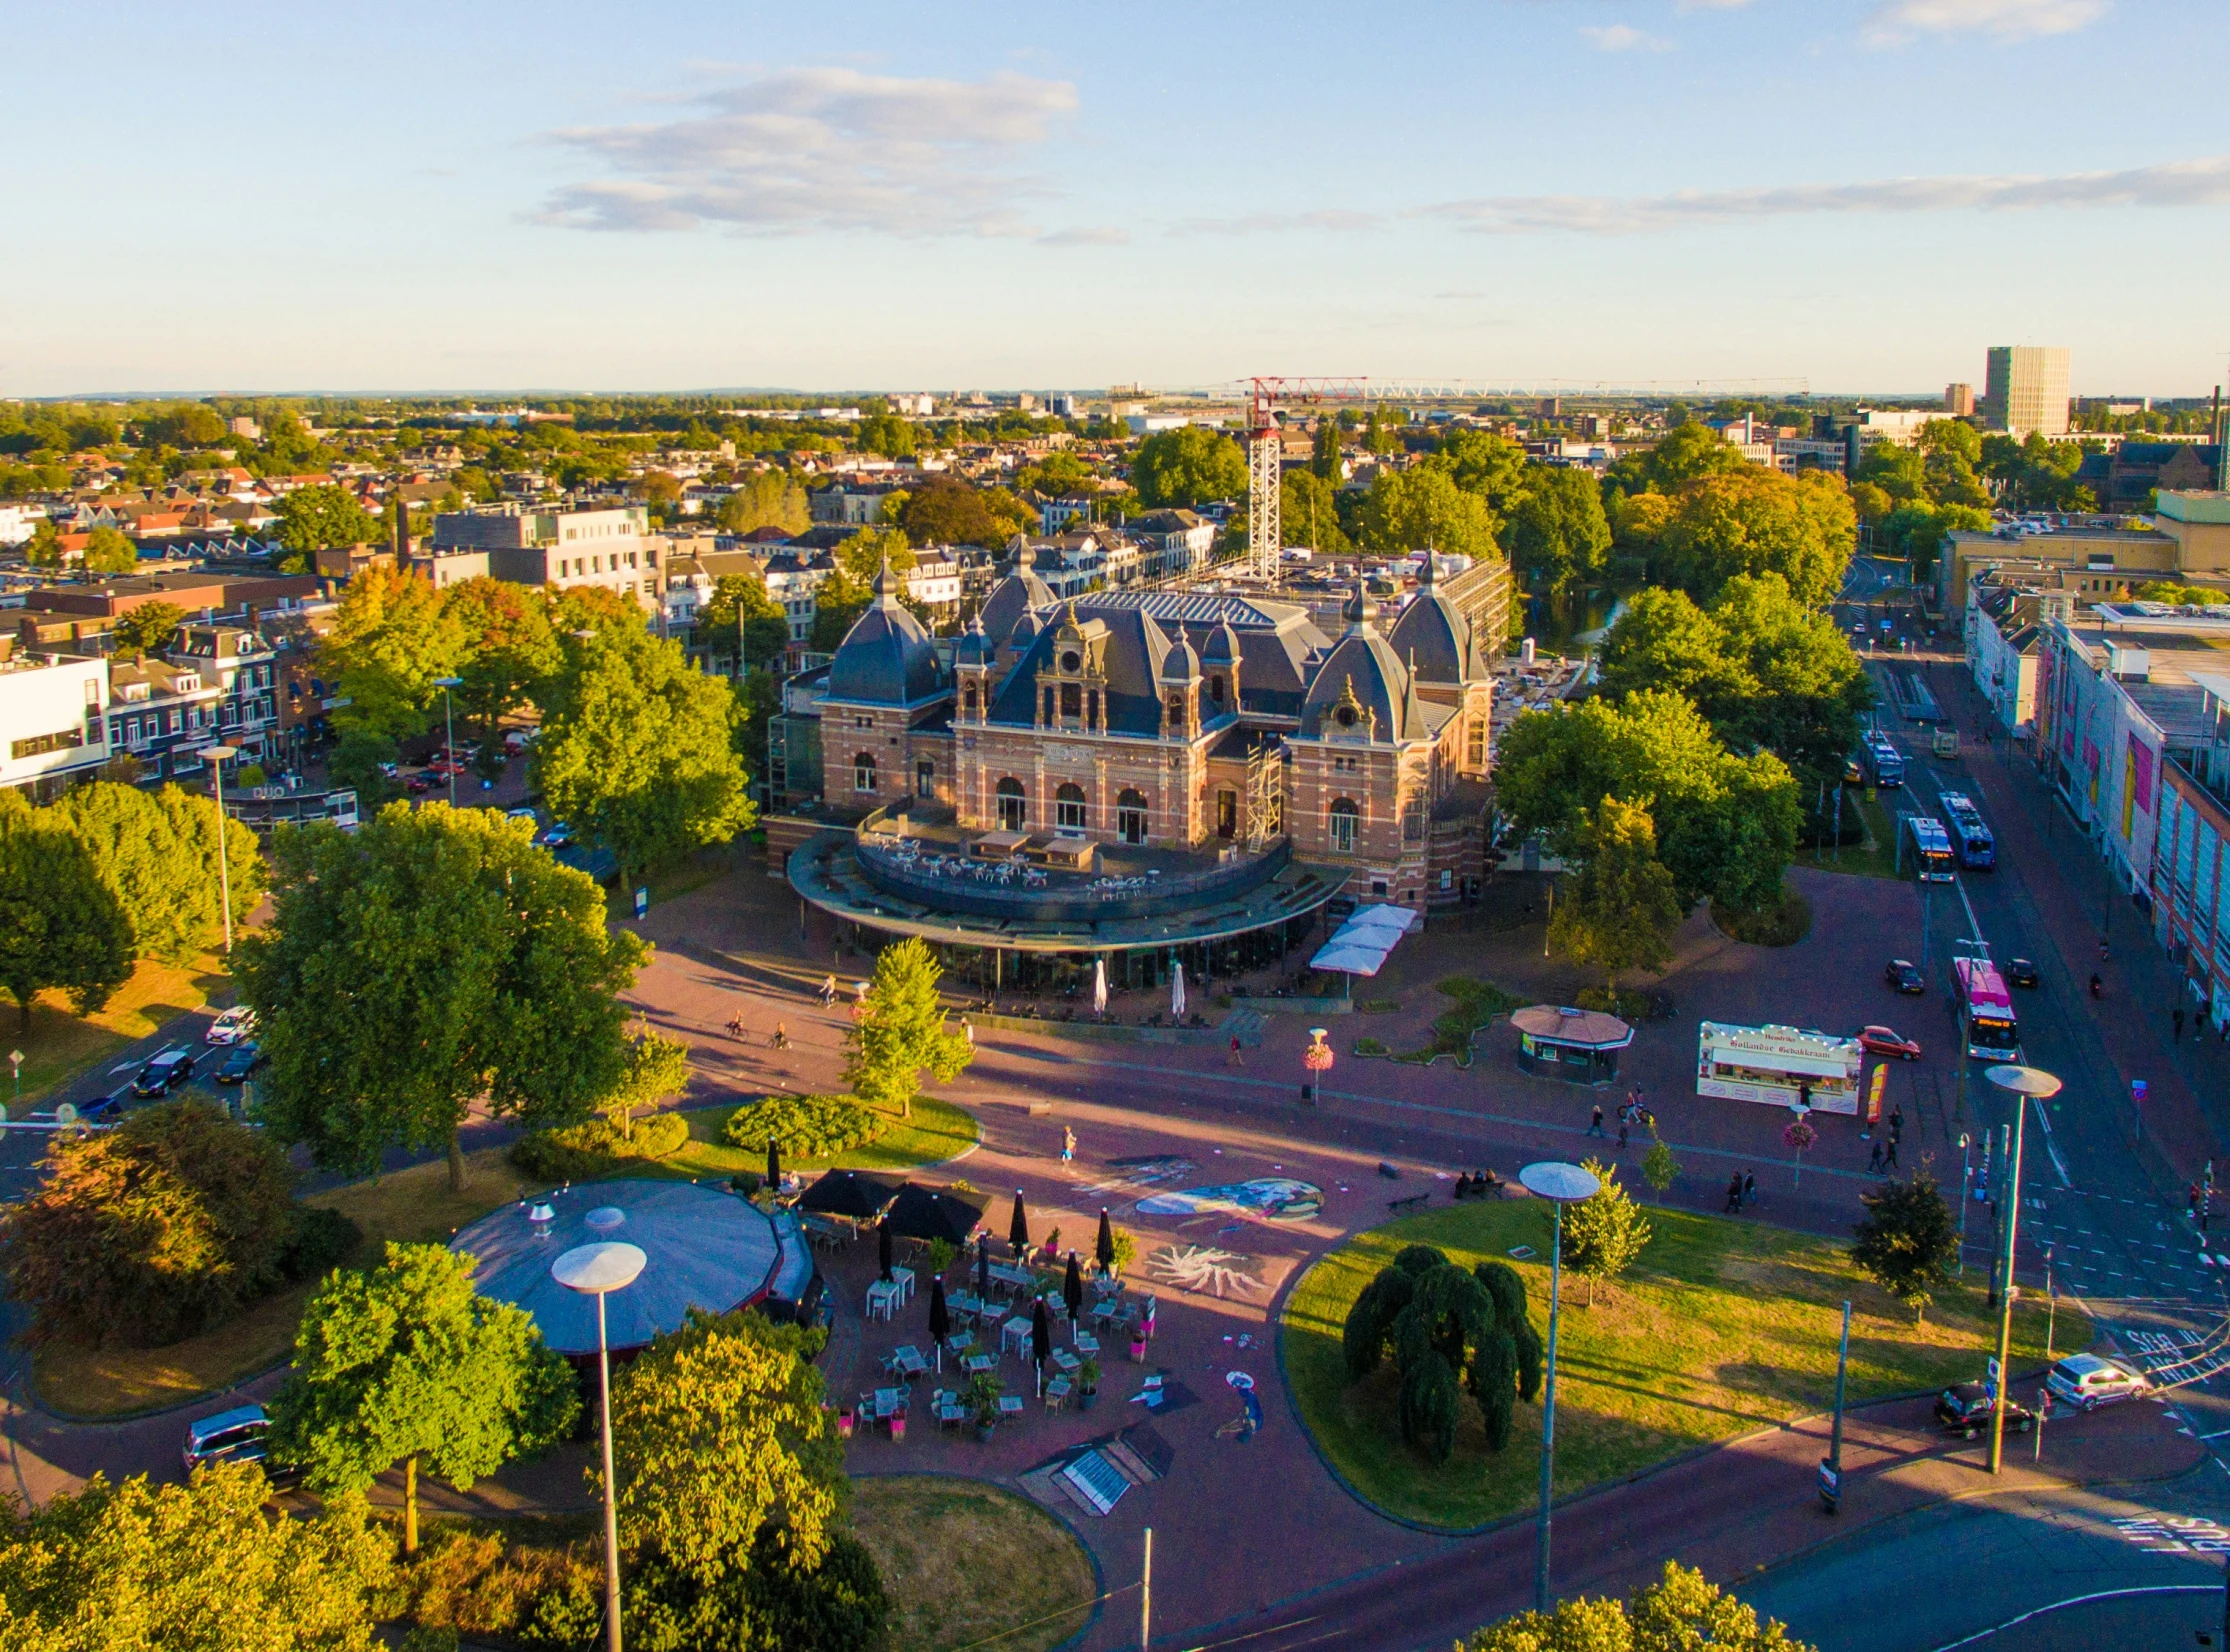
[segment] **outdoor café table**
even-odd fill
[[[944,1345],[947,1351],[956,1356],[961,1355],[972,1343],[974,1339],[971,1333],[964,1331],[957,1331],[946,1337]]]
[[[919,1375],[927,1369],[927,1360],[913,1345],[903,1345],[893,1351],[892,1359],[893,1367],[898,1374],[906,1376]]]
[[[1023,1400],[1019,1396],[1001,1395],[998,1401],[998,1413],[1003,1416],[1019,1416],[1025,1409]]]
[[[967,1371],[972,1375],[985,1373],[993,1370],[997,1364],[995,1358],[987,1353],[979,1353],[966,1356],[962,1363]]]
[[[1072,1346],[1081,1354],[1096,1356],[1099,1351],[1099,1342],[1097,1336],[1079,1329],[1073,1335]]]
[[[1054,1378],[1047,1386],[1045,1392],[1045,1405],[1048,1410],[1059,1410],[1072,1391],[1072,1384],[1066,1375]]]
[[[879,1317],[887,1319],[893,1315],[898,1299],[898,1291],[894,1282],[876,1280],[869,1285],[867,1292],[867,1316],[871,1319]]]
[[[1051,1352],[1051,1361],[1064,1373],[1073,1373],[1080,1368],[1081,1362],[1074,1353],[1065,1348],[1055,1347]]]
[[[876,1421],[886,1420],[900,1410],[900,1400],[899,1391],[895,1388],[879,1388],[873,1391]]]
[[[1006,1321],[1002,1327],[1001,1340],[1001,1350],[1002,1356],[1012,1344],[1015,1352],[1020,1353],[1028,1348],[1032,1327],[1030,1320],[1017,1317]]]
[[[948,1401],[937,1406],[937,1415],[941,1426],[957,1428],[965,1421],[969,1413],[966,1407],[954,1402]]]
[[[912,1299],[915,1292],[915,1276],[912,1269],[901,1266],[894,1266],[891,1271],[893,1281],[899,1289],[899,1299],[901,1303]]]
[[[1018,1289],[1027,1290],[1035,1283],[1035,1277],[1028,1269],[1009,1264],[992,1264],[988,1271],[991,1279]]]

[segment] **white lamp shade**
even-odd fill
[[[551,1276],[565,1288],[586,1295],[600,1295],[623,1289],[634,1282],[646,1265],[647,1257],[641,1248],[627,1243],[605,1242],[576,1247],[559,1255],[551,1265]]]
[[[1519,1180],[1533,1195],[1559,1203],[1578,1202],[1590,1198],[1600,1190],[1601,1182],[1594,1174],[1578,1166],[1554,1161],[1545,1161],[1524,1167],[1519,1173]]]

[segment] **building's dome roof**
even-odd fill
[[[1377,740],[1394,741],[1426,737],[1429,732],[1408,671],[1390,643],[1373,625],[1377,607],[1360,585],[1346,606],[1349,627],[1312,675],[1301,716],[1303,734],[1343,732],[1340,714],[1352,716],[1357,729],[1368,728]]]
[[[993,589],[980,611],[979,618],[993,647],[1016,643],[1015,628],[1023,615],[1029,611],[1051,607],[1057,600],[1053,592],[1033,571],[1034,556],[1026,542],[1017,551],[1012,572]]]
[[[1237,631],[1227,622],[1217,624],[1210,632],[1202,656],[1207,664],[1236,664],[1241,656],[1241,646]]]
[[[933,642],[926,630],[887,588],[893,583],[887,573],[878,576],[877,586],[885,587],[843,638],[832,660],[828,696],[843,701],[893,705],[910,704],[934,695],[941,686]]]
[[[988,664],[992,650],[979,617],[971,621],[962,634],[956,647],[956,662],[965,665]]]
[[[1160,672],[1161,680],[1168,683],[1188,683],[1199,679],[1201,672],[1201,662],[1191,643],[1180,635],[1165,655]]]
[[[1420,591],[1394,623],[1389,637],[1398,658],[1414,663],[1414,676],[1428,682],[1459,684],[1483,679],[1487,673],[1475,647],[1472,624],[1449,599],[1439,594],[1429,579],[1420,579]]]

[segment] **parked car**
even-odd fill
[[[286,1489],[300,1482],[300,1472],[271,1461],[268,1454],[269,1419],[263,1407],[249,1404],[191,1422],[182,1451],[182,1465],[189,1478],[196,1468],[213,1463],[257,1463],[275,1489]]]
[[[1918,1060],[1922,1052],[1918,1042],[1904,1038],[1892,1029],[1885,1026],[1874,1025],[1862,1028],[1856,1036],[1865,1052],[1872,1055],[1898,1058],[1908,1061]]]
[[[195,1056],[184,1048],[172,1048],[159,1053],[144,1066],[133,1082],[133,1094],[144,1099],[162,1097],[192,1080]]]
[[[244,1004],[224,1010],[214,1021],[205,1035],[206,1042],[213,1045],[232,1045],[251,1038],[256,1028],[256,1018],[252,1009]]]
[[[538,821],[538,814],[534,808],[527,806],[520,806],[506,810],[506,818],[512,820],[525,820],[531,823]]]
[[[1991,1427],[1994,1403],[1990,1387],[1981,1381],[1948,1387],[1939,1396],[1934,1409],[1935,1418],[1940,1427],[1971,1439]],[[2026,1433],[2035,1425],[2034,1413],[2009,1398],[2005,1409],[2005,1427],[2009,1432]]]
[[[240,1085],[266,1062],[267,1058],[256,1043],[248,1042],[234,1047],[214,1074],[216,1082],[223,1085]]]
[[[78,1104],[78,1115],[81,1121],[89,1123],[113,1123],[120,1117],[131,1088],[125,1085],[109,1093]]]
[[[2008,986],[2033,989],[2040,985],[2039,971],[2035,963],[2027,958],[2014,958],[2008,961],[2004,973]]]
[[[2088,1354],[2076,1354],[2060,1360],[2047,1375],[2047,1387],[2054,1396],[2082,1412],[2149,1393],[2151,1384],[2143,1374],[2123,1362]]]
[[[1913,995],[1924,995],[1926,991],[1926,980],[1922,971],[1908,959],[1892,959],[1886,967],[1884,974],[1885,982],[1899,993]]]
[[[570,827],[563,820],[552,823],[544,835],[544,844],[553,849],[565,847],[573,841],[574,835]]]
[[[406,789],[412,796],[420,796],[432,792],[436,783],[434,775],[429,771],[419,771],[411,774],[405,782]]]
[[[534,731],[515,729],[506,732],[503,738],[504,749],[509,756],[518,756],[524,752],[534,737]]]

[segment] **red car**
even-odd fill
[[[1884,1057],[1896,1057],[1908,1061],[1918,1060],[1922,1052],[1919,1042],[1903,1038],[1891,1028],[1875,1025],[1862,1028],[1856,1036],[1866,1054]]]

